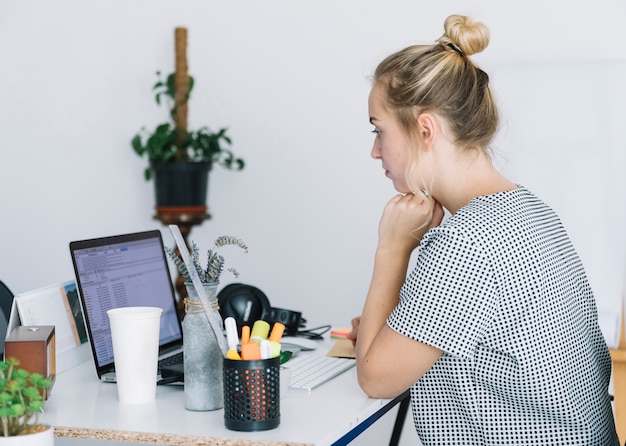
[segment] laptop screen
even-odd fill
[[[99,375],[108,367],[113,366],[113,353],[109,321],[106,311],[112,308],[131,306],[156,306],[163,309],[160,331],[160,350],[182,345],[182,332],[176,309],[176,302],[160,231],[154,230],[144,232],[70,242],[70,250],[92,349]]]

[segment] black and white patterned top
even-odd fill
[[[476,198],[438,227],[428,231],[421,241],[415,268],[408,277],[401,291],[400,302],[388,319],[387,324],[400,334],[440,349],[445,353],[410,390],[415,426],[423,445],[618,445],[608,391],[611,369],[609,352],[598,325],[596,304],[582,265],[559,219],[551,209],[526,189],[521,187],[513,191]]]

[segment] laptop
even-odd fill
[[[162,236],[159,229],[141,232],[110,236],[70,242],[69,246],[86,327],[97,374],[100,380],[107,382],[115,382],[115,369],[110,325],[106,311],[112,308],[131,306],[155,306],[163,309],[159,340],[159,376],[164,363],[173,363],[182,368],[182,348],[183,344],[182,329],[176,310],[176,300],[163,244]]]

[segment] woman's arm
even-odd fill
[[[376,251],[372,279],[362,314],[358,323],[358,337],[356,341],[357,372],[360,386],[371,397],[392,397],[398,395],[419,379],[425,372],[429,370],[442,353],[440,350],[405,337],[390,329],[386,324],[386,319],[398,303],[400,290],[405,280],[410,256],[427,230],[439,224],[443,217],[443,208],[431,198],[424,200],[420,197],[409,194],[396,196],[386,205],[379,228],[379,242]]]

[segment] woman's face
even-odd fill
[[[382,87],[377,83],[371,90],[368,102],[370,121],[374,127],[373,133],[376,135],[371,152],[371,156],[382,161],[382,166],[385,171],[385,175],[392,180],[394,188],[401,193],[409,193],[410,191],[406,181],[406,174],[408,162],[409,146],[408,140],[403,132],[401,127],[395,116],[389,111],[386,105],[384,93]]]

